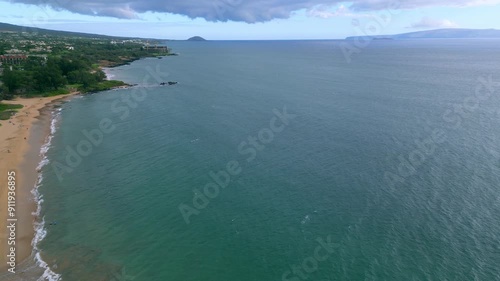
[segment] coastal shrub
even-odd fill
[[[62,95],[69,94],[70,91],[67,89],[61,89],[63,88],[59,89],[53,91],[47,92],[43,94],[44,97],[48,97]]]
[[[83,84],[79,89],[80,91],[85,92],[96,92],[109,90],[115,88],[115,87],[126,86],[127,84],[122,81],[112,80],[107,80],[85,87]]]
[[[19,109],[23,108],[23,105],[17,104],[8,104],[0,103],[0,120],[7,120]]]
[[[1,87],[0,88],[0,101],[3,100],[10,100],[14,98],[14,96],[12,92],[9,92],[8,88],[4,85]]]

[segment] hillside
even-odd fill
[[[437,30],[432,30],[415,32],[392,35],[361,36],[357,36],[347,37],[346,40],[350,40],[371,38],[400,39],[418,39],[441,38],[494,38],[500,38],[500,30],[492,29],[439,29]]]
[[[73,32],[59,31],[30,27],[19,26],[5,23],[0,23],[0,32],[24,32],[37,33],[40,35],[62,36],[71,37],[97,38],[118,38],[116,37],[102,35],[92,34]]]
[[[129,37],[109,36],[105,35],[84,33],[52,30],[33,27],[29,27],[14,25],[6,23],[0,23],[0,32],[14,32],[19,33],[24,32],[35,33],[39,35],[57,36],[70,37],[89,38],[110,39],[134,39],[138,37]],[[157,40],[159,39],[147,38],[137,38],[140,39],[146,39]]]

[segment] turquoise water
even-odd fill
[[[139,84],[136,88],[110,91],[76,98],[63,106],[48,156],[50,163],[43,168],[44,179],[39,190],[44,200],[42,209],[47,235],[39,245],[43,258],[63,280],[218,280],[319,280],[500,280],[500,148],[500,81],[497,76],[500,63],[500,45],[498,40],[373,41],[348,63],[339,48],[342,41],[210,42],[172,42],[168,44],[181,56],[143,60],[108,71],[116,78]],[[212,184],[212,199],[198,195],[197,208],[192,198],[213,180],[210,172],[230,175],[230,182],[216,193]],[[160,87],[158,82],[178,80],[179,85]],[[83,131],[92,132],[95,144],[91,144]],[[491,76],[488,90],[480,81]],[[183,217],[180,206],[194,213]],[[283,121],[283,110],[294,116]]]

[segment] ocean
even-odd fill
[[[47,265],[45,276],[50,280],[221,281],[380,280],[500,280],[500,147],[500,76],[500,40],[423,40],[382,40],[358,47],[353,41],[238,41],[166,42],[179,56],[143,59],[128,65],[106,70],[109,76],[138,86],[81,96],[62,105],[54,114],[53,129],[37,192],[41,204],[36,246],[40,257]],[[171,87],[158,84],[170,81],[179,82]]]

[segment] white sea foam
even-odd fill
[[[310,221],[310,215],[306,215],[302,221],[301,220],[301,224],[304,224]]]
[[[111,73],[110,69],[106,68],[104,68],[102,69],[106,76],[106,80],[113,80],[115,77],[115,75]]]
[[[35,235],[32,241],[33,250],[35,253],[35,260],[38,266],[44,269],[44,274],[37,280],[42,281],[53,281],[62,280],[60,275],[52,271],[46,262],[42,259],[38,245],[47,235],[47,230],[45,227],[45,220],[42,216],[40,220],[42,205],[44,201],[43,197],[38,190],[43,181],[43,175],[41,171],[43,167],[49,164],[49,160],[46,155],[49,150],[50,149],[53,137],[57,130],[57,124],[60,118],[61,107],[52,113],[50,132],[40,150],[40,155],[42,159],[38,166],[37,165],[38,178],[37,182],[32,191],[33,196],[37,205],[36,211],[32,214],[36,216],[36,221],[34,224]]]
[[[45,280],[52,281],[58,281],[62,280],[60,275],[55,273],[52,271],[50,269],[46,263],[41,259],[39,251],[38,253],[37,251],[36,256],[37,263],[40,267],[45,268],[45,270],[43,274],[38,280],[39,281],[47,281]]]

